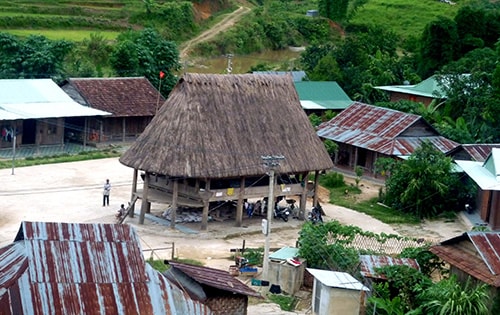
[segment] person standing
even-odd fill
[[[103,207],[107,205],[108,207],[109,205],[109,195],[110,197],[111,184],[109,183],[109,179],[106,179],[106,183],[104,184],[103,197]]]

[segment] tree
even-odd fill
[[[23,41],[19,40],[12,35],[0,33],[0,77],[6,79],[29,78],[51,78],[58,79],[62,78],[64,73],[62,65],[65,58],[72,50],[74,46],[72,43],[64,40],[52,41],[43,36],[37,35],[30,35]]]
[[[174,74],[180,68],[179,59],[179,52],[175,43],[163,39],[157,31],[153,29],[148,28],[138,32],[130,31],[119,36],[117,45],[111,55],[110,63],[115,72],[120,76],[144,76],[155,86],[160,86],[161,93],[166,97],[178,80]],[[165,75],[160,79],[160,71]]]
[[[411,155],[407,161],[401,161],[393,165],[390,176],[386,181],[386,188],[385,203],[390,206],[403,212],[410,213],[420,218],[436,216],[444,212],[459,208],[458,204],[459,198],[458,194],[463,193],[460,188],[458,177],[452,172],[452,160],[439,151],[435,149],[431,143],[427,142],[423,142],[419,148]]]
[[[426,25],[420,41],[421,45],[420,49],[419,66],[418,72],[421,77],[428,77],[444,65],[454,60],[456,55],[456,49],[459,37],[455,21],[442,17]]]

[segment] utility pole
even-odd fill
[[[271,225],[274,203],[274,190],[276,185],[275,182],[275,170],[279,165],[279,161],[284,159],[284,157],[280,155],[281,156],[263,156],[261,157],[264,162],[264,164],[269,170],[269,194],[267,206],[267,221],[263,220],[263,232],[266,236],[265,242],[265,246],[263,262],[263,279],[268,279],[269,263],[270,238],[271,236]]]
[[[233,54],[227,54],[227,66],[226,70],[227,74],[231,74],[232,72],[232,62]]]

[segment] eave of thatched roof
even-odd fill
[[[240,75],[185,74],[179,81],[162,107],[142,134],[120,158],[122,164],[144,171],[176,177],[207,178],[216,178],[260,175],[266,172],[261,157],[268,155],[282,155],[286,159],[280,162],[279,173],[295,173],[329,169],[334,165],[302,108],[291,77],[289,76],[244,74]]]

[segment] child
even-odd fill
[[[122,205],[121,203],[121,206],[116,215],[117,218],[120,218],[124,216],[126,212],[126,210],[123,203]]]

